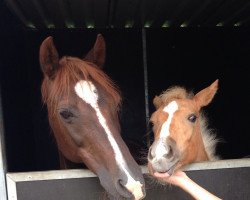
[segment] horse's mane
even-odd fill
[[[90,80],[95,82],[99,84],[113,99],[116,106],[119,107],[121,100],[121,96],[118,88],[110,78],[100,69],[94,64],[80,59],[75,57],[65,56],[60,60],[58,70],[57,68],[56,74],[53,78],[53,85],[51,80],[47,77],[44,78],[41,89],[43,101],[52,108],[56,108],[58,101],[62,96],[66,94],[70,94],[70,87],[72,83],[75,84],[79,81],[84,79],[85,80]],[[51,89],[48,92],[48,85],[51,84]]]
[[[220,159],[215,155],[215,151],[218,140],[213,132],[213,130],[209,129],[207,124],[207,119],[203,112],[200,116],[201,133],[204,144],[209,160],[215,160]],[[193,92],[188,92],[185,88],[178,86],[175,86],[171,87],[162,93],[159,97],[163,103],[167,105],[169,103],[175,99],[190,99],[194,96]]]

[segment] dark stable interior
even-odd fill
[[[5,142],[7,158],[8,171],[30,171],[54,169],[59,168],[56,144],[48,124],[46,106],[42,105],[40,89],[42,77],[38,59],[39,47],[42,41],[49,35],[54,37],[55,44],[61,56],[66,55],[81,56],[87,53],[94,43],[97,34],[101,33],[104,37],[107,45],[107,56],[104,70],[115,82],[120,87],[123,97],[123,103],[121,115],[122,136],[138,163],[145,164],[145,160],[148,138],[152,139],[152,135],[145,111],[145,86],[143,58],[142,29],[60,29],[28,30],[18,26],[14,18],[9,14],[7,10],[2,8],[1,12],[3,17],[0,22],[0,81],[5,133]],[[244,158],[250,155],[249,135],[250,91],[249,87],[250,83],[250,42],[249,37],[250,31],[248,27],[229,27],[200,28],[146,29],[146,50],[149,103],[149,113],[151,114],[154,110],[152,103],[153,98],[171,85],[180,85],[196,92],[211,84],[214,80],[219,79],[219,90],[212,103],[204,109],[209,121],[209,127],[215,130],[220,141],[217,150],[222,159]]]

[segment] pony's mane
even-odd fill
[[[159,97],[164,104],[168,104],[170,102],[175,99],[184,99],[188,98],[189,99],[193,97],[193,93],[188,93],[186,89],[182,87],[178,86],[173,86],[169,88],[165,91],[161,93]]]
[[[200,117],[201,133],[205,148],[206,152],[208,156],[209,160],[217,160],[220,158],[215,155],[216,146],[218,142],[218,140],[212,130],[208,128],[207,122],[207,118],[205,117],[204,113],[201,113]],[[184,88],[179,86],[175,86],[171,87],[165,91],[159,96],[161,100],[164,104],[168,104],[169,103],[175,99],[190,99],[194,96],[193,92],[186,92],[188,91]]]
[[[64,56],[61,60],[60,58],[59,66],[53,79],[53,85],[48,77],[44,78],[41,89],[43,101],[52,108],[55,108],[59,100],[62,96],[66,94],[70,94],[70,87],[72,83],[75,84],[79,81],[84,79],[85,80],[89,80],[93,81],[97,83],[113,98],[115,105],[119,108],[121,100],[120,92],[118,88],[110,78],[100,69],[94,64],[80,59],[75,57]],[[48,92],[48,85],[51,83],[51,87]]]
[[[205,150],[207,154],[210,161],[220,160],[219,159],[219,158],[216,154],[216,146],[219,141],[219,140],[216,136],[216,135],[213,130],[208,128],[208,125],[206,115],[205,117],[204,113],[201,113],[200,117],[201,133],[205,148]]]

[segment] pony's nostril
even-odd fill
[[[173,158],[174,156],[173,148],[170,146],[168,148],[168,153],[167,153],[162,156],[169,160]]]

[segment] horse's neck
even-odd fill
[[[78,163],[72,162],[65,157],[63,155],[59,149],[58,151],[59,158],[60,164],[60,169],[73,169],[88,168],[82,163]]]

